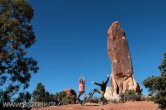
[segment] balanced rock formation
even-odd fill
[[[117,98],[122,91],[123,93],[127,90],[135,90],[136,92],[137,84],[134,78],[133,72],[133,68],[131,58],[130,56],[128,44],[125,35],[125,33],[121,27],[120,23],[117,21],[115,21],[109,29],[108,32],[108,42],[107,46],[109,58],[111,59],[112,65],[112,72],[110,78],[111,83],[110,87],[106,89],[106,92],[105,97],[108,99]]]

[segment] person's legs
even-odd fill
[[[87,97],[85,93],[84,91],[82,94],[84,98],[84,101]]]
[[[82,94],[84,98],[83,102],[82,103],[83,105],[86,101],[87,97],[84,91]]]
[[[90,96],[94,96],[92,95],[96,92],[100,94],[100,99],[99,100],[102,106],[103,104],[104,94],[105,92],[98,89],[94,89],[90,94]]]
[[[94,90],[100,94],[100,99],[99,100],[101,105],[103,105],[104,93],[105,92],[98,89]]]
[[[100,91],[100,96],[101,94],[100,100],[102,106],[104,102],[103,103],[104,97],[104,91]]]
[[[94,89],[93,91],[88,94],[91,96],[93,96],[94,93],[97,92],[100,93],[98,91],[100,90],[98,89]]]
[[[77,96],[77,100],[80,104],[81,102],[82,101],[78,98],[84,93],[81,91],[79,91]]]
[[[97,91],[100,95],[102,91],[98,89],[96,89],[96,93]]]

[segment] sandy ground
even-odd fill
[[[161,110],[158,107],[158,105],[153,103],[154,102],[144,101],[140,101],[136,102],[132,102],[120,103],[116,104],[114,103],[110,103],[106,105],[101,106],[97,104],[90,103],[84,104],[86,105],[75,104],[60,106],[56,106],[41,108],[34,108],[31,110]]]

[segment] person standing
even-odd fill
[[[77,97],[77,101],[82,104],[85,103],[87,97],[85,93],[85,81],[84,77],[81,77],[78,82],[79,84],[78,94]],[[82,94],[84,98],[83,102],[81,102],[80,97]]]

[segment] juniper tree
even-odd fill
[[[0,102],[7,101],[11,101],[12,97],[16,97],[16,94],[19,94],[20,91],[24,91],[28,88],[30,80],[32,73],[36,73],[38,69],[37,62],[37,61],[32,58],[27,56],[27,49],[31,47],[36,41],[35,35],[32,27],[31,20],[33,16],[33,10],[31,6],[27,0],[0,0],[0,88]]]
[[[161,72],[162,73],[158,76],[152,76],[145,79],[144,78],[143,85],[147,88],[148,88],[150,93],[154,98],[153,97],[154,101],[155,102],[159,104],[161,108],[166,108],[166,53],[164,53],[164,58],[160,66],[159,67],[159,68]]]
[[[42,83],[38,83],[35,90],[33,91],[32,96],[32,100],[35,102],[45,102],[46,100],[47,93],[46,92],[44,85]]]
[[[32,96],[32,101],[37,102],[57,102],[58,98],[57,99],[56,94],[53,94],[45,90],[45,86],[41,83],[38,83],[35,90],[33,91]]]

